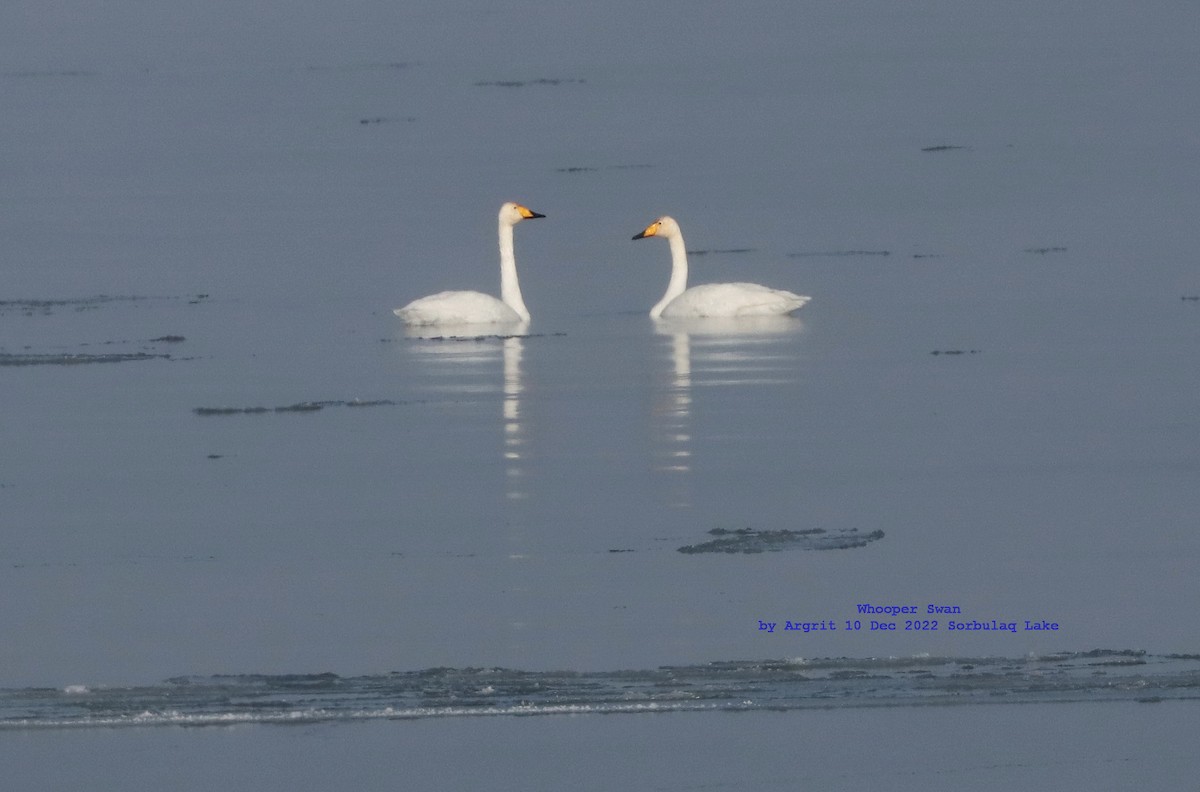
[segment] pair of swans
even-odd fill
[[[669,240],[672,259],[672,272],[666,292],[650,311],[651,318],[679,318],[780,316],[792,313],[809,301],[809,297],[750,283],[730,283],[708,284],[687,288],[688,267],[685,247],[679,226],[673,218],[664,216],[654,222],[632,239],[659,237]],[[462,324],[527,323],[531,317],[521,295],[513,250],[513,227],[522,220],[545,217],[513,201],[501,205],[499,216],[499,241],[501,264],[501,299],[475,291],[445,291],[416,300],[393,312],[407,324],[416,326]]]

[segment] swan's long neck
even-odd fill
[[[523,301],[519,285],[513,247],[513,225],[502,220],[499,224],[499,243],[501,263],[501,300],[510,307],[525,321],[530,321],[530,315]]]
[[[665,293],[661,300],[651,309],[650,316],[654,318],[659,318],[666,306],[687,289],[688,269],[685,244],[681,234],[677,234],[669,238],[672,263],[672,273]]]

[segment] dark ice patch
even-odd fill
[[[849,249],[851,250],[818,251],[789,253],[786,255],[790,258],[825,257],[886,257],[891,255],[891,251],[886,250]]]
[[[396,123],[411,123],[417,120],[415,116],[392,117],[382,116],[361,118],[360,117],[359,124],[364,126],[389,124]]]
[[[21,313],[26,316],[41,315],[50,315],[59,310],[72,310],[78,312],[93,310],[112,304],[136,304],[149,301],[168,300],[185,300],[190,304],[197,304],[208,299],[208,294],[187,295],[189,296],[158,297],[139,295],[98,295],[80,298],[57,298],[0,300],[0,315],[8,313]]]
[[[289,405],[270,407],[263,406],[241,407],[197,407],[192,411],[196,414],[202,416],[220,416],[275,413],[307,413],[316,412],[329,407],[361,407],[394,406],[419,403],[421,402],[385,400],[332,400],[299,402]]]
[[[570,84],[584,84],[586,80],[575,78],[539,78],[530,80],[512,80],[478,81],[473,84],[478,87],[519,88],[529,86],[554,86]]]
[[[600,171],[603,168],[595,166],[578,165],[554,168],[555,172],[576,174],[577,173],[588,173]],[[651,164],[622,164],[605,166],[603,170],[623,170],[646,169],[653,167]]]
[[[0,366],[23,366],[52,365],[65,366],[98,363],[117,363],[157,359],[170,359],[169,354],[132,353],[84,354],[79,353],[25,354],[16,354],[0,353]]]
[[[679,547],[677,551],[686,554],[709,553],[751,553],[774,552],[785,550],[834,550],[861,547],[883,538],[885,532],[878,530],[868,533],[861,533],[855,529],[842,530],[830,532],[823,529],[789,530],[760,530],[745,528],[733,530],[718,528],[707,533],[718,538],[703,543]]]

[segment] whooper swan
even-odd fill
[[[445,291],[415,300],[401,308],[395,309],[394,313],[410,326],[529,322],[530,315],[523,301],[519,285],[513,249],[513,227],[522,220],[546,217],[514,202],[506,202],[500,208],[498,229],[501,267],[501,299],[476,291]]]
[[[730,283],[708,284],[687,288],[688,270],[686,250],[679,226],[672,217],[662,216],[632,238],[636,240],[651,237],[662,237],[669,241],[672,260],[672,272],[667,289],[661,300],[649,311],[652,318],[688,318],[786,315],[798,309],[809,301],[810,297],[751,283]]]

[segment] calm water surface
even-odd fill
[[[0,294],[0,687],[22,702],[38,687],[68,695],[218,674],[362,677],[445,666],[598,673],[772,658],[1025,658],[1106,649],[1158,658],[1197,652],[1200,279],[1197,275],[1196,108],[1180,100],[1198,81],[1192,5],[1093,8],[1084,16],[1034,3],[985,11],[863,3],[821,11],[671,3],[652,25],[638,4],[514,14],[468,1],[425,11],[365,0],[341,8],[241,9],[130,4],[55,12],[17,2],[0,28],[2,260]],[[495,208],[513,198],[548,216],[516,229],[516,254],[533,323],[521,332],[439,340],[407,336],[391,309],[445,288],[498,289]],[[663,212],[681,221],[696,282],[749,280],[813,296],[797,319],[767,324],[656,325],[645,314],[667,285],[667,246],[628,238]],[[868,613],[859,607],[933,606],[943,614]],[[996,779],[989,766],[967,763],[966,777]],[[939,629],[904,630],[915,614]],[[839,627],[786,631],[787,621]]]

